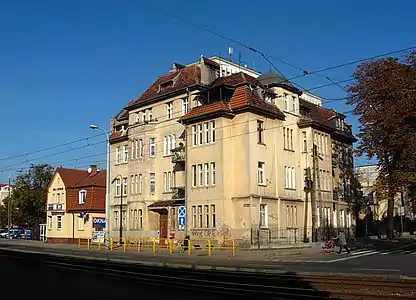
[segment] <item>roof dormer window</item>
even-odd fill
[[[173,86],[173,80],[167,80],[169,81],[162,82],[159,86],[158,93],[162,92],[164,90]]]

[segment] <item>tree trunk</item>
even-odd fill
[[[393,239],[394,237],[394,222],[393,218],[394,204],[395,193],[389,192],[388,202],[387,217],[387,235],[389,239]]]

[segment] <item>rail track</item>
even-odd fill
[[[44,254],[34,254],[0,250],[0,256],[6,256],[26,264],[31,264],[37,268],[57,268],[62,271],[69,272],[87,272],[97,274],[97,276],[110,276],[117,280],[129,281],[133,284],[138,280],[157,287],[204,292],[208,295],[223,295],[228,299],[236,297],[241,298],[254,297],[264,299],[361,299],[365,300],[376,299],[416,299],[416,281],[408,280],[392,280],[360,278],[353,278],[349,276],[341,276],[305,275],[292,273],[278,274],[269,274],[238,272],[231,273],[224,271],[162,268],[119,263],[103,260],[102,261],[61,257]]]

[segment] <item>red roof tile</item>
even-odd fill
[[[221,112],[229,113],[233,113],[232,112],[228,104],[222,101],[218,101],[210,104],[199,106],[194,108],[188,113],[181,118],[181,120],[186,121],[186,120],[198,117],[205,115]]]
[[[310,114],[310,119],[315,122],[320,124],[321,125],[329,127],[333,129],[336,129],[336,125],[334,119],[333,121],[332,117],[336,116],[336,112],[332,109],[325,108],[304,100],[303,99],[299,99],[299,104],[304,107],[307,108]]]
[[[216,62],[208,58],[204,57],[203,56],[204,63],[212,66],[216,68],[220,68],[220,65]]]
[[[88,171],[84,170],[71,169],[67,168],[60,167],[56,168],[56,173],[58,173],[61,177],[63,182],[67,188],[75,186],[76,184],[85,178],[89,175]]]
[[[143,102],[162,95],[182,89],[195,84],[199,84],[201,81],[201,74],[199,65],[190,65],[176,72],[169,73],[156,79],[150,87],[137,99],[133,100],[128,103],[126,107],[128,107],[140,102]],[[160,91],[159,89],[161,85],[165,84],[173,80],[173,85],[166,87]]]
[[[90,175],[86,177],[76,184],[75,187],[95,186],[107,187],[106,186],[106,171],[104,170],[97,171],[99,172],[88,174]]]
[[[212,84],[213,87],[217,86],[224,85],[236,86],[248,83],[254,85],[261,87],[262,87],[262,84],[255,78],[249,75],[242,72],[240,72],[230,75],[231,76],[221,77],[217,78]]]

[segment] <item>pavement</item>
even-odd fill
[[[320,247],[314,247],[293,251],[293,249],[284,251],[280,250],[236,251],[236,256],[232,256],[230,251],[214,251],[210,258],[203,250],[195,251],[193,255],[189,256],[185,253],[174,252],[172,256],[165,250],[152,255],[148,248],[139,253],[133,247],[127,252],[117,249],[113,251],[92,249],[88,250],[85,246],[79,249],[74,245],[48,244],[34,241],[16,240],[0,240],[0,248],[29,252],[48,253],[56,255],[83,257],[93,259],[99,259],[157,266],[184,268],[219,269],[231,271],[280,272],[342,274],[385,277],[416,277],[416,241],[407,239],[396,242],[381,242],[368,248],[356,248],[349,254],[320,254]]]

